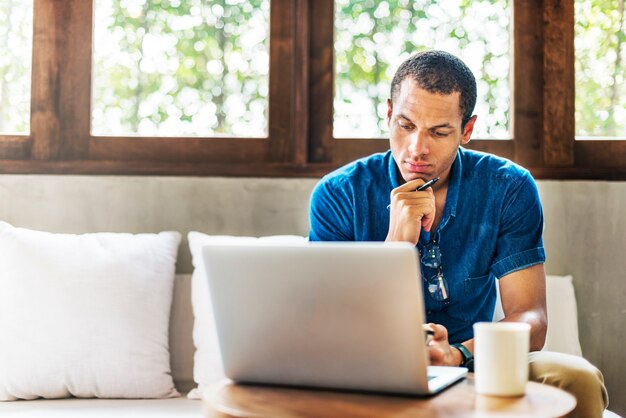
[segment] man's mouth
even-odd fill
[[[431,166],[429,164],[421,162],[417,162],[405,161],[405,164],[409,172],[418,173],[422,173],[430,171]]]

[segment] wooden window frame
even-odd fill
[[[271,0],[269,106],[268,138],[124,137],[95,136],[90,133],[91,98],[93,2],[89,0],[34,0],[34,25],[31,102],[31,134],[27,136],[0,136],[0,173],[146,174],[201,175],[292,175],[305,165],[305,157],[300,150],[304,148],[305,133],[297,130],[297,123],[302,117],[300,113],[291,110],[303,105],[296,102],[301,97],[302,83],[294,77],[305,62],[302,37],[292,23],[302,16],[306,2],[286,0]]]
[[[34,23],[30,135],[0,135],[0,173],[192,175],[295,177],[318,177],[343,164],[363,156],[388,149],[388,141],[379,139],[336,139],[332,137],[334,70],[334,0],[271,0],[269,133],[267,138],[99,137],[90,134],[93,2],[82,0],[34,0]],[[574,140],[574,1],[545,0],[541,2],[514,0],[512,26],[512,140],[473,140],[467,147],[504,156],[526,167],[539,179],[626,179],[626,140]]]

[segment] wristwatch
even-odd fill
[[[472,372],[474,371],[474,357],[472,353],[463,345],[459,343],[455,343],[457,344],[452,344],[452,346],[460,351],[462,358],[461,364],[458,366],[468,368],[469,371]]]

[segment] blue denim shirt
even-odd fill
[[[543,215],[536,184],[528,171],[510,161],[492,155],[460,148],[451,169],[444,212],[437,229],[432,232],[441,249],[443,274],[448,283],[450,300],[446,306],[425,292],[424,296],[427,321],[442,324],[448,328],[450,343],[462,342],[473,337],[472,323],[492,320],[496,299],[496,280],[512,272],[545,262],[545,255],[542,241]],[[311,199],[309,240],[314,241],[384,241],[388,233],[390,192],[399,185],[399,172],[390,151],[355,161],[323,177],[314,189]],[[419,249],[430,239],[429,234],[421,231]],[[424,273],[428,270],[422,266]]]

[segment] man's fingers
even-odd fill
[[[391,195],[391,200],[393,200],[394,196],[406,193],[411,192],[415,193],[417,188],[421,186],[425,183],[422,179],[417,179],[406,183],[392,190]],[[418,193],[424,192],[428,192],[432,193],[432,188],[428,188]]]
[[[429,230],[434,220],[434,213],[436,209],[433,190],[429,188],[426,190],[418,192],[414,190],[425,182],[421,179],[417,179],[400,186],[392,191],[390,197],[391,201],[390,208],[390,225],[386,241],[405,241],[416,244],[419,238],[420,231],[423,225],[427,225]]]
[[[396,205],[400,203],[405,206],[414,206],[425,205],[430,206],[434,212],[435,206],[434,199],[431,193],[433,192],[422,191],[424,192],[404,192],[392,197],[391,204]]]
[[[404,193],[398,196],[402,203],[401,210],[409,217],[421,223],[421,225],[426,231],[430,231],[435,219],[435,207],[434,200],[428,194],[424,195],[423,192],[412,192],[408,193]]]
[[[440,347],[435,345],[430,345],[432,346],[427,347],[430,361],[430,364],[436,366],[441,365],[445,365],[444,362],[445,355]]]
[[[400,192],[395,194],[395,199],[400,200],[407,201],[422,200],[426,199],[430,200],[433,199],[432,192],[430,188],[423,191],[418,192],[414,191],[408,191]]]
[[[402,185],[396,188],[395,191],[400,192],[409,191],[413,191],[425,183],[425,181],[421,179],[416,179],[405,183]]]
[[[431,229],[434,222],[434,211],[432,212],[424,215],[421,220],[423,229],[429,232]]]
[[[427,324],[432,327],[431,328],[434,332],[434,337],[433,335],[434,340],[440,341],[443,340],[447,340],[448,336],[447,330],[444,326],[437,324],[431,323]]]

